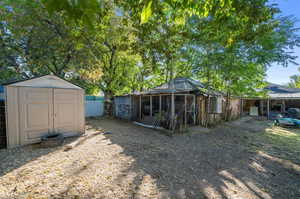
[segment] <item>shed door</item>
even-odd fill
[[[40,140],[40,137],[50,132],[52,132],[53,128],[53,89],[47,88],[36,88],[24,87],[19,89],[19,95],[20,117],[20,138],[21,144],[27,144],[36,142]]]
[[[54,89],[54,130],[55,132],[64,133],[65,135],[78,133],[79,124],[78,123],[78,112],[79,108],[78,97],[78,92],[77,90],[67,89]]]

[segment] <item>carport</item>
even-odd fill
[[[5,100],[6,122],[6,127],[7,147],[12,147],[39,142],[41,137],[46,134],[53,133],[61,133],[65,136],[73,136],[84,132],[84,90],[81,88],[52,74],[16,82],[5,84]]]
[[[268,93],[265,97],[259,97],[251,98],[247,97],[242,99],[243,113],[246,114],[250,114],[250,111],[251,107],[257,109],[257,114],[261,116],[265,116],[270,117],[270,115],[280,113],[284,113],[290,108],[300,108],[300,88],[289,88],[285,86],[278,85],[269,83],[271,84],[263,89]]]

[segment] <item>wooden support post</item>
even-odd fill
[[[270,105],[270,101],[271,100],[267,99],[267,118],[269,119]]]
[[[243,115],[244,101],[245,100],[241,99],[241,108],[240,112],[241,116]]]
[[[196,125],[196,98],[194,94],[193,96],[193,115],[194,125]]]
[[[174,122],[175,116],[175,100],[174,93],[172,93],[171,98],[171,113],[172,125],[172,127]]]
[[[260,114],[257,115],[263,115],[263,110],[264,102],[265,101],[261,100],[259,102],[259,110]]]
[[[142,107],[142,97],[140,94],[139,98],[140,96],[139,101],[139,118],[141,122],[142,119],[142,109],[141,111]]]
[[[282,100],[282,110],[283,114],[286,110],[285,111],[286,107],[285,104],[285,100]]]
[[[154,116],[151,114],[153,113],[152,108],[153,107],[152,104],[152,96],[150,96],[150,117]]]
[[[163,96],[159,95],[159,116],[161,117],[162,103],[162,97]]]
[[[184,102],[185,106],[184,104],[185,108],[185,114],[184,112],[185,115],[184,116],[185,120],[184,118],[185,127],[186,129],[187,123],[187,97],[185,93],[184,98]]]

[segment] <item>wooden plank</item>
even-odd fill
[[[64,151],[68,151],[80,145],[86,141],[87,140],[93,137],[104,133],[104,131],[105,130],[101,129],[95,132],[90,132],[86,134],[80,136],[74,141],[66,145],[65,144]]]
[[[152,103],[152,95],[150,95],[150,114],[151,118],[153,116],[152,113],[153,113],[152,106],[153,108]]]
[[[269,119],[270,105],[270,100],[268,98],[267,103],[267,118]]]
[[[200,97],[198,97],[196,96],[197,103],[198,105],[198,109],[199,113],[197,119],[197,123],[200,124],[201,124],[201,102],[202,104]]]
[[[185,114],[184,112],[185,116],[185,120],[184,118],[185,126],[186,128],[187,124],[187,97],[185,94],[184,98],[185,108]]]
[[[141,111],[142,105],[142,97],[140,94],[139,99],[139,117],[141,121],[142,119]]]
[[[240,114],[243,115],[244,101],[245,100],[241,99],[241,107]]]
[[[162,103],[162,97],[163,96],[159,95],[159,114],[161,118]]]
[[[206,99],[205,98],[201,98],[203,99],[202,102],[202,122],[204,126],[206,121],[207,117],[206,119],[206,113],[205,115],[206,111],[209,111],[205,109],[207,108],[206,105]]]
[[[171,121],[172,126],[172,130],[174,128],[174,124],[175,114],[175,100],[174,93],[172,93],[171,98],[171,117],[172,123]]]
[[[260,100],[259,103],[260,115],[263,115],[263,100]]]
[[[287,111],[284,109],[286,109],[285,100],[282,100],[282,112],[283,112]]]
[[[194,126],[196,123],[196,98],[194,94],[193,97],[193,104],[194,102],[193,107],[193,114]]]

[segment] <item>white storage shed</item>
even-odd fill
[[[6,132],[7,142],[7,147],[14,147],[20,145],[24,145],[39,142],[41,137],[46,134],[53,133],[61,133],[67,136],[72,136],[77,134],[84,133],[85,128],[84,103],[84,90],[81,88],[52,74],[43,76],[4,85],[5,87]]]

